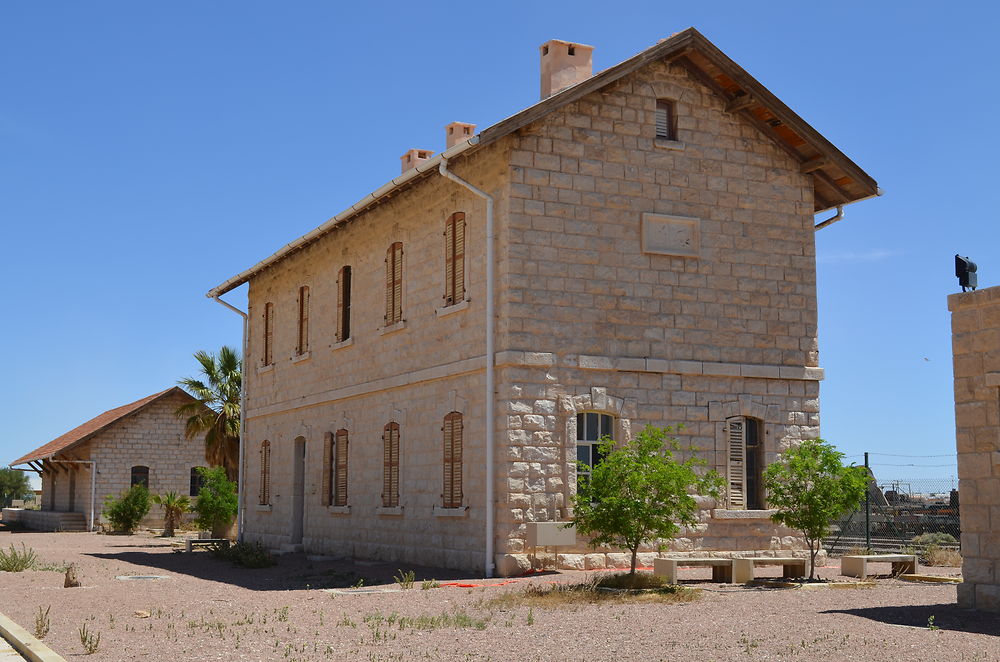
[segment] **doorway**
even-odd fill
[[[301,544],[303,539],[304,511],[305,454],[306,442],[303,437],[297,437],[294,442],[293,455],[293,480],[292,503],[292,526],[290,544]]]

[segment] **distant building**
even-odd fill
[[[194,469],[206,465],[203,439],[184,439],[185,421],[174,414],[178,406],[195,399],[177,386],[126,405],[109,410],[12,462],[11,466],[25,465],[40,474],[42,482],[40,501],[41,510],[23,510],[15,516],[29,528],[40,530],[81,531],[99,523],[104,500],[107,495],[118,495],[137,483],[144,483],[153,494],[173,491],[183,494],[196,494],[201,483]],[[155,526],[162,525],[161,507],[154,505],[144,523]]]
[[[952,317],[955,410],[960,501],[962,571],[963,583],[958,585],[958,603],[964,607],[1000,612],[1000,408],[1000,288],[992,287],[987,289],[953,294],[947,298]]]
[[[684,425],[679,438],[725,476],[728,490],[720,501],[702,498],[702,521],[675,542],[675,549],[744,553],[805,548],[800,536],[771,522],[760,473],[782,450],[819,434],[819,369],[814,232],[842,215],[815,224],[814,214],[879,194],[874,180],[697,31],[689,28],[605,71],[591,76],[591,46],[555,40],[541,46],[541,101],[476,134],[474,125],[456,122],[446,127],[446,151],[411,150],[402,156],[402,174],[344,212],[208,293],[213,298],[249,282],[243,536],[270,546],[512,574],[530,567],[534,524],[567,520],[578,481],[599,458],[595,445],[605,433],[624,442],[646,425]],[[582,538],[557,550],[563,567],[598,568],[628,565],[620,549],[589,550]],[[458,77],[454,94],[483,83]]]

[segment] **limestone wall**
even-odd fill
[[[723,102],[678,66],[655,63],[546,117],[516,134],[511,155],[511,199],[508,223],[503,226],[501,313],[502,378],[506,455],[501,461],[498,518],[498,565],[512,572],[530,562],[524,547],[526,522],[565,518],[576,480],[575,417],[579,411],[601,411],[619,420],[618,438],[626,438],[646,424],[679,426],[682,445],[696,448],[709,467],[725,474],[727,458],[723,428],[726,417],[746,414],[764,422],[765,463],[796,441],[819,436],[819,393],[812,188],[795,161],[743,120],[723,112]],[[797,533],[771,523],[766,512],[732,513],[706,501],[700,524],[674,542],[674,549],[761,553],[804,547]],[[564,565],[598,567],[625,563],[621,554],[588,550],[581,539],[558,560]],[[678,141],[656,140],[653,117],[658,97],[677,101]],[[644,236],[644,225],[652,220],[668,231],[694,228],[688,244],[662,248]]]
[[[958,601],[961,606],[1000,612],[1000,407],[1000,286],[982,290],[951,295],[948,299],[952,320],[955,403],[963,561],[963,583],[958,586]]]

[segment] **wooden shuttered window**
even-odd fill
[[[443,508],[460,508],[463,500],[462,487],[463,422],[461,412],[451,412],[445,416],[443,431],[443,449],[444,453],[443,462],[444,467],[443,486]]]
[[[323,506],[328,506],[332,505],[333,499],[333,476],[334,472],[333,459],[333,455],[334,437],[333,433],[328,432],[324,434],[323,450],[322,469],[321,502]]]
[[[351,290],[352,270],[350,266],[346,265],[340,269],[338,274],[337,287],[337,309],[336,334],[336,342],[343,342],[350,338],[351,300]]]
[[[382,503],[383,507],[395,507],[399,505],[399,452],[400,430],[399,423],[391,422],[385,425],[383,433],[383,476]]]
[[[333,506],[346,506],[348,497],[348,448],[349,444],[348,435],[348,430],[342,429],[336,431],[334,442],[334,471]]]
[[[747,506],[746,495],[746,429],[748,421],[743,417],[733,417],[726,420],[727,468],[727,477],[729,508],[735,510],[745,510]]]
[[[298,329],[296,349],[296,354],[299,355],[305,354],[309,348],[309,321],[310,293],[308,285],[299,287],[298,304]]]
[[[258,504],[267,506],[270,502],[270,442],[266,440],[261,443],[260,452],[260,482],[259,499]]]
[[[402,321],[402,309],[401,305],[402,291],[402,263],[403,251],[401,242],[395,242],[388,248],[386,259],[386,270],[385,327]]]
[[[676,140],[676,104],[673,100],[660,99],[656,101],[655,122],[655,135],[657,139],[672,140]]]
[[[262,359],[263,365],[271,365],[273,362],[273,342],[274,320],[274,314],[273,303],[269,302],[265,304],[264,314],[263,353]]]
[[[465,294],[464,261],[465,245],[465,212],[456,212],[450,216],[446,222],[445,235],[445,284],[444,305],[449,306],[459,303],[464,300]]]

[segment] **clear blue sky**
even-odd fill
[[[151,3],[98,1],[6,2],[0,6],[0,216],[4,240],[0,276],[4,314],[0,334],[7,374],[0,384],[4,430],[0,439],[0,462],[9,461],[101,412],[163,389],[195,371],[191,352],[240,342],[239,318],[204,297],[206,290],[263,258],[398,175],[398,156],[411,147],[442,149],[444,124],[459,119],[484,128],[538,100],[538,45],[553,37],[595,45],[595,71],[613,65],[680,29],[695,26],[878,180],[887,196],[847,207],[846,219],[818,234],[821,363],[828,373],[822,388],[823,435],[851,456],[864,452],[930,455],[954,453],[952,377],[946,295],[957,290],[951,258],[958,251],[979,261],[981,287],[1000,283],[994,198],[997,144],[996,38],[1000,15],[995,3],[620,2],[378,3],[224,1]],[[880,477],[953,476],[953,458],[874,458],[877,463],[950,466],[875,466]],[[229,298],[242,306],[245,295],[239,290]]]

